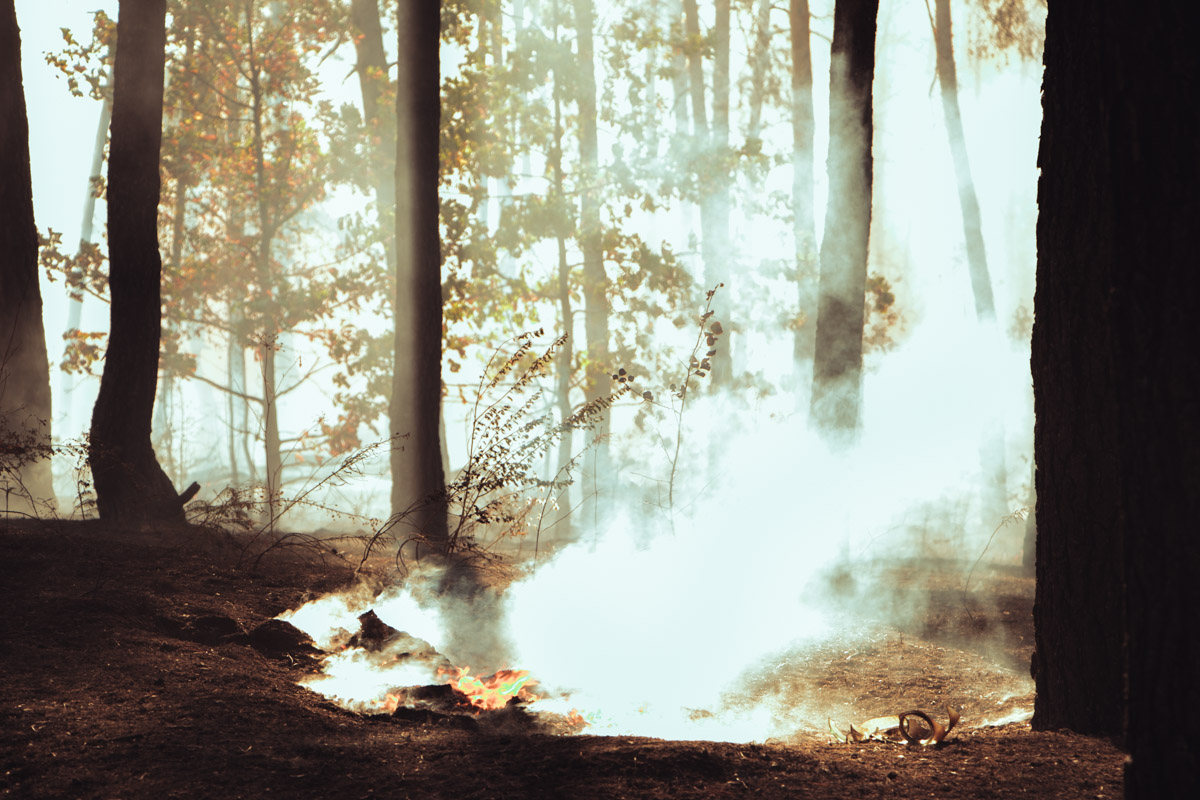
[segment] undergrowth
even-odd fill
[[[598,442],[592,440],[550,479],[539,476],[536,464],[569,433],[594,431],[612,404],[633,389],[632,379],[622,370],[615,376],[612,392],[588,401],[564,419],[544,404],[539,379],[547,376],[556,356],[568,339],[563,333],[544,349],[536,350],[534,340],[544,335],[542,328],[515,336],[494,350],[480,378],[471,414],[466,463],[440,492],[417,501],[406,510],[389,518],[366,543],[359,564],[360,571],[374,551],[384,546],[394,546],[397,566],[406,571],[405,551],[419,558],[422,552],[486,565],[498,561],[494,547],[504,539],[527,536],[533,529],[536,555],[547,507],[572,483],[571,472],[584,453]],[[450,520],[446,541],[435,541],[420,530],[404,531],[418,514],[432,504],[445,510]]]

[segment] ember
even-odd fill
[[[496,710],[504,707],[514,698],[526,702],[533,702],[539,698],[526,689],[534,684],[526,670],[501,670],[491,676],[485,678],[469,675],[469,667],[448,669],[438,668],[438,675],[448,676],[447,683],[467,698],[471,705],[482,710]]]

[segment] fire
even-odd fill
[[[378,701],[387,713],[391,714],[395,712],[400,706],[404,704],[406,698],[403,692],[390,692],[386,694],[385,700]]]
[[[471,676],[469,666],[460,668],[439,668],[438,673],[447,677],[447,683],[464,695],[475,708],[483,710],[494,710],[503,708],[514,697],[529,702],[537,700],[537,696],[528,691],[528,687],[535,685],[526,670],[501,670],[488,677]]]

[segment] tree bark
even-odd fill
[[[27,117],[20,58],[20,40],[14,2],[0,3],[0,121],[0,197],[0,472],[6,478],[15,477],[17,485],[4,501],[7,510],[31,514],[55,505],[51,474],[51,397],[48,358],[43,326],[38,263],[38,236],[34,217]]]
[[[789,20],[791,39],[791,101],[793,144],[792,159],[792,188],[794,265],[796,276],[798,311],[806,317],[802,320],[797,319],[793,332],[793,354],[798,372],[804,377],[797,389],[797,402],[807,407],[809,400],[806,388],[810,384],[814,356],[819,266],[815,227],[814,195],[815,125],[811,47],[810,12],[808,0],[789,0]]]
[[[1122,570],[1121,531],[1126,523],[1120,497],[1123,474],[1118,456],[1116,393],[1109,295],[1118,268],[1109,237],[1117,222],[1100,171],[1111,156],[1111,143],[1099,133],[1107,130],[1104,105],[1095,101],[1108,56],[1100,47],[1088,47],[1100,34],[1098,20],[1081,18],[1070,35],[1072,44],[1051,35],[1068,11],[1048,21],[1039,181],[1038,260],[1031,366],[1035,390],[1035,438],[1037,526],[1034,675],[1037,689],[1033,726],[1039,729],[1068,728],[1081,733],[1120,736],[1123,723]]]
[[[108,349],[92,419],[89,453],[99,513],[103,519],[128,523],[181,522],[185,519],[179,498],[157,460],[151,442],[151,425],[157,379],[161,325],[161,263],[157,235],[157,209],[160,191],[159,160],[163,99],[166,0],[122,0],[118,20],[118,46],[114,68],[114,89],[108,181],[108,214],[111,320]]]
[[[1125,529],[1123,554],[1126,567],[1127,726],[1126,739],[1131,756],[1126,769],[1126,799],[1200,797],[1200,746],[1194,736],[1164,736],[1164,710],[1196,708],[1200,701],[1200,686],[1195,679],[1200,656],[1200,542],[1196,522],[1200,517],[1200,388],[1194,299],[1200,295],[1200,273],[1196,268],[1196,235],[1200,218],[1200,112],[1194,96],[1200,81],[1200,56],[1194,40],[1200,17],[1195,4],[1121,4],[1107,16],[1108,30],[1096,49],[1117,56],[1111,68],[1116,83],[1109,121],[1113,159],[1095,166],[1111,175],[1106,193],[1114,202],[1114,262],[1120,265],[1113,297],[1120,463],[1126,474],[1123,491]],[[1134,31],[1129,30],[1129,20],[1145,20]],[[1056,25],[1057,44],[1061,47],[1063,27]],[[1082,131],[1076,145],[1095,134]]]
[[[878,0],[837,0],[835,5],[830,84],[830,135],[828,160],[829,192],[820,260],[819,296],[810,420],[829,441],[843,443],[857,434],[859,419],[865,292],[872,198],[872,92],[876,23]]]
[[[397,272],[394,327],[394,371],[389,413],[391,433],[409,438],[395,441],[391,453],[392,488],[391,501],[393,516],[417,509],[407,520],[436,547],[448,545],[444,476],[439,439],[439,421],[442,391],[442,308],[439,224],[440,32],[440,3],[426,0],[400,0],[397,30],[398,40],[396,198],[396,240]]]
[[[1126,770],[1126,796],[1132,799],[1200,795],[1200,750],[1193,738],[1164,733],[1173,709],[1192,708],[1200,696],[1194,677],[1200,642],[1200,545],[1195,534],[1200,482],[1197,371],[1193,301],[1200,284],[1194,265],[1200,153],[1196,132],[1200,117],[1192,97],[1200,74],[1200,58],[1192,41],[1197,21],[1194,7],[1177,3],[1143,7],[1119,0],[1052,3],[1047,21],[1039,191],[1038,272],[1032,364],[1035,389],[1035,451],[1038,475],[1035,726],[1125,737],[1131,755]]]

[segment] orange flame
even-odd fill
[[[387,693],[385,700],[376,701],[381,704],[387,714],[391,714],[395,712],[399,706],[403,704],[406,698],[402,690],[397,693]]]
[[[456,690],[466,696],[471,705],[480,710],[496,710],[502,708],[514,697],[529,702],[536,700],[537,696],[528,691],[528,687],[535,685],[535,681],[530,680],[528,670],[501,670],[488,677],[471,676],[469,667],[447,669],[439,668],[439,674],[447,676],[447,682]]]

